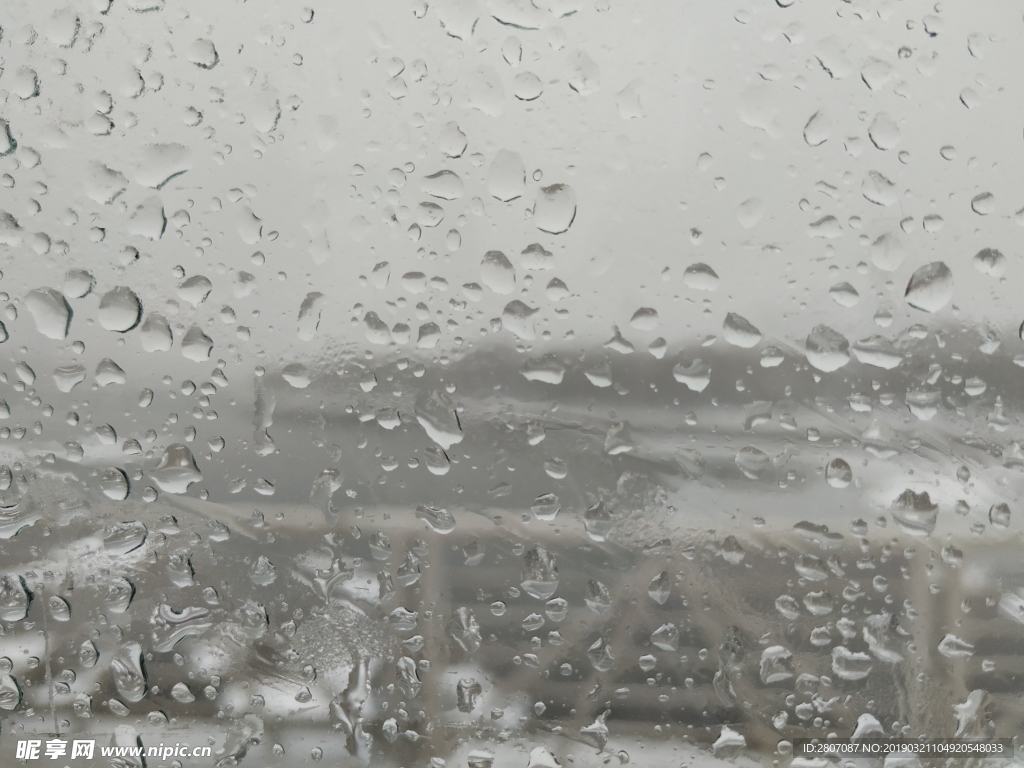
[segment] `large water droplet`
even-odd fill
[[[796,676],[792,665],[792,652],[780,644],[767,648],[762,651],[760,662],[760,678],[763,685],[772,685],[786,681]]]
[[[849,681],[856,681],[867,677],[872,668],[872,659],[868,654],[861,652],[854,652],[843,646],[835,646],[832,651],[832,670],[839,678]]]
[[[934,530],[937,522],[938,512],[938,506],[932,503],[927,492],[917,493],[907,488],[892,504],[891,511],[894,519],[904,531],[912,535],[925,536],[930,535]]]
[[[107,330],[124,333],[135,327],[139,322],[142,309],[142,305],[135,293],[127,287],[119,286],[108,292],[101,298],[99,306],[99,320],[102,327]]]
[[[174,443],[167,447],[156,468],[148,472],[149,477],[158,485],[160,489],[169,493],[180,494],[185,493],[191,484],[201,482],[203,477],[198,468],[193,454],[187,446],[179,443]]]
[[[558,569],[555,559],[545,548],[535,547],[524,554],[524,564],[521,585],[530,596],[536,599],[547,600],[553,596],[558,587],[559,582]]]
[[[552,493],[547,493],[537,497],[531,507],[531,511],[538,520],[547,521],[554,520],[560,510],[561,506],[558,497]]]
[[[688,366],[681,363],[677,364],[673,369],[673,376],[675,380],[686,385],[691,390],[695,392],[701,392],[709,385],[710,381],[711,370],[709,365],[699,358],[697,358]]]
[[[829,485],[835,488],[846,488],[852,482],[853,474],[850,465],[844,460],[840,458],[835,458],[826,466],[826,479]]]
[[[585,529],[588,535],[592,540],[600,542],[606,541],[610,533],[614,526],[614,520],[606,505],[602,502],[598,502],[587,509],[584,514],[584,523]]]
[[[190,704],[196,701],[196,699],[194,695],[185,683],[179,682],[172,687],[171,692],[172,698],[181,703],[186,704]]]
[[[461,178],[452,171],[443,170],[424,178],[421,185],[422,190],[427,194],[438,199],[449,200],[454,200],[462,197],[464,190],[464,185]]]
[[[534,212],[534,222],[539,230],[552,234],[560,234],[566,232],[572,224],[576,215],[576,198],[573,189],[565,184],[555,184],[541,189],[536,201]]]
[[[831,127],[827,119],[820,111],[814,113],[805,125],[803,132],[804,139],[809,146],[819,146],[831,137]]]
[[[114,577],[108,585],[105,597],[104,602],[108,610],[115,613],[124,613],[128,608],[132,600],[135,593],[135,588],[131,581],[123,577]]]
[[[497,154],[490,168],[487,179],[487,190],[495,198],[503,202],[509,202],[521,196],[525,191],[525,167],[522,157],[517,153],[501,149]]]
[[[939,643],[937,649],[941,655],[947,658],[965,658],[974,655],[974,646],[952,634],[946,634]]]
[[[735,463],[746,476],[751,479],[758,479],[763,472],[770,466],[771,462],[770,458],[766,453],[755,447],[751,446],[745,446],[738,450],[735,457]]]
[[[516,278],[514,266],[501,251],[488,251],[481,262],[481,282],[495,293],[503,295],[511,293],[515,287]]]
[[[67,601],[56,595],[51,595],[47,602],[48,613],[51,619],[58,622],[67,622],[71,620],[71,608]]]
[[[32,316],[38,331],[49,338],[59,340],[67,337],[72,316],[72,310],[63,294],[50,288],[41,288],[29,292],[25,299],[25,304]]]
[[[480,648],[482,641],[480,627],[473,612],[468,607],[459,607],[453,613],[448,625],[448,633],[458,646],[468,653],[473,653]]]
[[[871,245],[870,252],[872,263],[878,268],[885,271],[894,271],[900,267],[907,255],[907,251],[901,240],[894,233],[886,233],[875,239]]]
[[[182,355],[187,359],[197,362],[202,362],[208,360],[211,356],[213,345],[213,340],[203,332],[201,328],[197,325],[193,324],[186,333],[182,340]]]
[[[683,281],[686,286],[696,290],[709,291],[716,291],[719,286],[720,278],[710,266],[702,263],[695,263],[687,267],[683,275]]]
[[[673,623],[666,623],[653,632],[650,639],[653,645],[662,650],[673,652],[679,650],[680,634],[678,629]]]
[[[209,609],[202,607],[186,607],[179,611],[162,602],[154,612],[151,622],[153,626],[153,650],[160,653],[172,650],[178,643],[187,637],[200,636],[213,626],[214,622]]]
[[[894,204],[897,200],[894,183],[882,174],[876,171],[870,171],[865,178],[862,187],[862,194],[868,201],[881,206],[889,206]]]
[[[910,279],[905,292],[905,300],[913,307],[928,312],[936,312],[946,305],[952,297],[953,289],[953,276],[948,267],[942,262],[932,262],[916,270]]]
[[[11,622],[19,621],[25,618],[28,612],[31,598],[25,582],[19,574],[3,573],[0,577],[0,620]]]
[[[451,533],[456,528],[456,520],[453,514],[446,509],[425,505],[421,505],[416,508],[416,517],[424,522],[435,532],[444,535]]]
[[[662,571],[651,580],[648,587],[648,595],[657,605],[665,605],[669,598],[671,593],[671,577],[667,571]]]
[[[142,546],[147,537],[148,530],[146,525],[138,521],[115,522],[106,529],[104,539],[104,547],[109,554],[116,557],[122,556]]]
[[[822,324],[815,327],[808,336],[805,343],[805,351],[808,361],[817,369],[826,372],[832,372],[846,365],[850,359],[848,340],[832,328]]]
[[[148,352],[160,352],[170,350],[173,344],[173,332],[168,320],[158,313],[148,314],[140,329],[140,339],[143,349]]]
[[[115,685],[120,696],[129,702],[138,702],[145,696],[148,686],[143,660],[143,652],[141,646],[136,642],[127,642],[120,647],[111,661],[111,668],[113,673]]]
[[[862,363],[887,370],[898,367],[903,361],[903,357],[890,341],[880,336],[872,336],[855,343],[852,348],[854,356]]]
[[[124,471],[118,468],[110,468],[105,470],[100,479],[99,486],[104,495],[113,500],[120,501],[126,499],[130,491],[130,484]]]
[[[428,394],[422,395],[415,408],[416,419],[430,438],[446,451],[453,445],[462,441],[463,437],[461,426],[453,405],[446,396],[436,390]]]
[[[736,313],[728,313],[723,324],[723,336],[728,343],[743,348],[750,348],[756,346],[761,340],[762,336],[760,331],[746,319]]]
[[[878,149],[885,150],[891,150],[899,144],[901,139],[898,126],[894,120],[887,114],[883,112],[878,112],[869,127],[868,131],[869,137],[872,142]]]
[[[12,711],[17,708],[21,701],[22,697],[21,690],[16,680],[10,675],[4,674],[0,676],[0,710],[8,711]]]

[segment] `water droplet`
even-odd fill
[[[991,193],[985,192],[974,197],[971,202],[971,207],[974,212],[980,215],[989,215],[995,211],[995,198]]]
[[[760,199],[752,198],[743,202],[738,208],[737,215],[739,222],[744,229],[751,229],[760,221],[765,212],[765,205]]]
[[[894,120],[887,114],[880,111],[874,118],[868,129],[869,138],[876,147],[881,150],[889,150],[894,148],[899,144],[901,139],[898,126]]]
[[[554,520],[561,508],[559,499],[554,493],[547,493],[537,497],[531,507],[531,511],[538,520],[547,521]]]
[[[211,40],[204,38],[200,38],[191,43],[187,50],[187,54],[188,60],[199,68],[209,70],[216,66],[219,61],[219,56],[214,44]]]
[[[461,198],[464,192],[464,185],[461,178],[452,171],[443,170],[423,178],[421,185],[422,190],[427,194],[438,199],[451,200]]]
[[[879,368],[890,370],[899,366],[903,361],[903,356],[888,339],[880,336],[871,336],[855,343],[852,348],[853,354],[859,362]]]
[[[483,692],[481,684],[473,678],[461,678],[457,684],[457,706],[460,711],[466,713],[472,712],[478,704]],[[482,753],[490,756],[490,759],[479,758],[482,760],[481,764],[489,767],[493,760],[494,756],[489,753]],[[470,754],[469,763],[472,767],[473,761],[473,755],[479,755],[479,751]]]
[[[990,248],[986,248],[981,250],[973,257],[972,261],[976,269],[983,274],[998,278],[1004,275],[1006,267],[1006,260],[1003,254],[998,250]]]
[[[15,679],[6,673],[0,676],[0,710],[8,711],[12,711],[17,708],[21,701],[22,697],[22,693],[20,687]]]
[[[762,651],[760,662],[760,678],[763,685],[774,685],[788,680],[794,677],[795,673],[792,664],[792,652],[780,644],[766,648]]]
[[[455,122],[448,122],[442,130],[439,141],[439,147],[442,153],[453,158],[461,157],[467,148],[468,142],[467,137]]]
[[[321,314],[325,300],[324,294],[317,292],[312,292],[307,294],[300,306],[298,317],[298,336],[300,340],[307,341],[313,339],[319,326]]]
[[[99,306],[99,320],[102,327],[107,330],[124,333],[132,329],[138,325],[142,310],[141,303],[135,293],[128,288],[121,286],[109,291],[101,298]]]
[[[646,331],[652,331],[656,329],[658,325],[658,314],[655,309],[648,307],[640,307],[632,316],[630,320],[630,326],[637,330]]]
[[[465,607],[459,607],[453,613],[448,625],[448,633],[455,643],[467,653],[473,653],[480,648],[482,641],[480,627],[472,611]]]
[[[436,390],[428,394],[424,394],[417,402],[415,410],[417,420],[429,437],[445,451],[449,450],[451,446],[462,441],[463,437],[461,426],[453,405],[446,396]]]
[[[416,508],[416,517],[426,523],[435,532],[445,535],[450,533],[456,528],[456,518],[447,509],[434,507],[426,505],[421,505]]]
[[[148,686],[143,661],[143,652],[141,646],[135,642],[127,642],[120,647],[111,661],[115,685],[120,696],[129,702],[138,702],[145,696]]]
[[[161,352],[170,350],[173,344],[173,331],[168,321],[161,314],[155,313],[147,316],[140,329],[140,339],[143,349],[148,352]]]
[[[847,308],[855,306],[859,302],[860,296],[854,287],[849,282],[844,282],[832,286],[829,290],[830,297],[839,305]]]
[[[907,251],[901,240],[891,232],[880,236],[872,242],[870,250],[872,262],[877,268],[886,271],[894,271],[900,267],[907,255]]]
[[[202,481],[203,477],[196,464],[193,454],[184,444],[174,443],[166,448],[156,468],[147,473],[161,490],[169,493],[182,494],[186,492],[190,485]]]
[[[526,593],[537,600],[547,600],[552,597],[558,587],[559,581],[557,563],[545,548],[535,547],[527,552],[524,556],[523,565],[524,563],[521,585]]]
[[[99,484],[100,488],[104,495],[113,500],[121,501],[128,497],[130,489],[130,485],[127,476],[124,471],[118,468],[111,468],[104,471]]]
[[[841,679],[849,681],[855,681],[863,679],[869,675],[872,669],[872,659],[868,654],[861,652],[854,652],[843,646],[837,646],[832,649],[832,671]]]
[[[187,279],[179,286],[178,291],[179,297],[194,307],[200,306],[206,300],[212,290],[212,284],[209,279],[202,275],[198,275]]]
[[[202,362],[208,360],[211,356],[213,345],[213,340],[201,330],[198,325],[193,324],[186,333],[182,340],[182,354],[185,358],[195,362]]]
[[[95,667],[99,659],[99,653],[94,643],[88,639],[81,642],[78,651],[78,658],[83,667],[90,668]]]
[[[532,72],[520,72],[513,79],[513,92],[516,98],[522,101],[533,101],[539,98],[543,93],[543,84],[540,78]]]
[[[750,446],[745,446],[738,450],[735,457],[735,463],[747,478],[756,480],[770,466],[771,461],[768,455],[756,447]]]
[[[803,133],[804,138],[807,144],[813,147],[819,146],[831,137],[831,127],[828,121],[820,111],[814,113],[809,119],[804,128]]]
[[[727,342],[741,348],[750,348],[756,346],[762,339],[761,332],[746,319],[736,313],[728,313],[723,324],[723,336]]]
[[[934,531],[938,516],[938,506],[932,503],[927,491],[919,494],[907,488],[892,504],[891,511],[894,519],[901,528],[908,534],[922,536],[930,535]]]
[[[998,503],[991,506],[989,513],[989,521],[994,526],[1002,528],[1008,528],[1010,524],[1011,512],[1008,504],[1004,503]]]
[[[965,658],[974,655],[974,646],[952,634],[946,634],[939,643],[937,648],[940,654],[947,658]]]
[[[517,153],[506,150],[500,150],[491,165],[487,179],[487,190],[495,198],[503,202],[509,202],[522,196],[525,191],[525,167],[522,157]]]
[[[24,619],[27,615],[31,598],[25,582],[19,575],[11,573],[1,573],[0,578],[0,620],[7,622],[15,622]]]
[[[51,619],[60,622],[67,622],[71,620],[71,608],[65,599],[55,595],[51,595],[47,602],[48,612]]]
[[[116,522],[105,529],[104,548],[109,554],[115,557],[120,557],[142,546],[147,537],[148,530],[146,525],[138,521]]]
[[[190,704],[196,701],[196,699],[186,684],[182,682],[178,682],[171,688],[171,696],[177,701],[184,704]]]
[[[826,372],[832,372],[846,365],[850,359],[848,340],[832,328],[824,325],[817,325],[808,336],[805,343],[805,352],[809,363],[819,370]]]
[[[845,488],[849,486],[853,478],[852,470],[849,464],[844,460],[840,458],[835,458],[827,465],[825,474],[828,484],[834,488]]]
[[[514,300],[506,305],[502,314],[502,325],[520,339],[527,341],[534,340],[536,333],[532,317],[539,311],[519,300]]]
[[[485,286],[497,294],[504,295],[511,293],[515,287],[516,278],[514,266],[501,251],[488,251],[481,262],[481,280]]]
[[[651,580],[648,587],[648,593],[651,599],[658,605],[665,605],[670,596],[671,590],[671,579],[667,571],[662,571]]]
[[[49,338],[59,340],[66,338],[68,333],[73,313],[64,295],[58,291],[48,288],[41,288],[29,292],[25,299],[25,303],[34,320],[36,328],[40,333]]]
[[[719,286],[719,277],[711,267],[702,263],[695,263],[687,267],[683,275],[683,281],[686,286],[695,290],[710,291],[716,291]]]
[[[701,392],[709,385],[711,370],[709,365],[699,358],[696,358],[688,367],[682,363],[677,364],[673,369],[673,376],[675,380],[686,385],[691,390],[695,392]]]
[[[666,623],[653,632],[650,639],[653,645],[662,650],[673,652],[679,650],[680,634],[678,629],[673,623]]]
[[[862,185],[862,195],[870,202],[880,206],[889,206],[894,204],[897,200],[894,183],[878,171],[870,171],[866,176]]]
[[[534,221],[537,228],[550,234],[560,234],[566,232],[574,222],[576,215],[576,198],[573,189],[565,184],[556,184],[541,188],[535,204],[534,213]]]
[[[598,502],[587,509],[584,514],[584,523],[585,529],[588,535],[592,540],[600,542],[606,541],[614,526],[614,520],[606,505],[602,502]]]
[[[114,577],[108,585],[104,601],[108,610],[115,613],[124,613],[128,608],[135,594],[135,588],[131,581],[123,577]]]
[[[932,262],[916,270],[908,283],[905,293],[905,297],[908,304],[917,309],[928,312],[936,312],[946,305],[952,298],[953,288],[953,276],[948,267],[942,262]]]

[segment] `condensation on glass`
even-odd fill
[[[617,765],[811,765],[793,755],[794,738],[1016,736],[1024,731],[1024,569],[1020,505],[1024,465],[1021,224],[1021,9],[1016,3],[859,0],[381,0],[377,2],[6,0],[0,21],[0,754],[23,738],[96,738],[99,745],[209,745],[214,756],[177,765],[344,765],[517,768]]]

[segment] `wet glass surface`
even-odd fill
[[[794,738],[1016,736],[1024,731],[1024,555],[1019,508],[1024,466],[1021,225],[1021,10],[1016,4],[859,0],[458,0],[296,4],[278,1],[82,0],[69,4],[6,0],[0,24],[0,763],[25,739],[95,739],[98,746],[209,746],[209,757],[146,757],[145,765],[518,768],[828,764],[793,755]],[[65,759],[66,764],[139,768],[139,756]]]

